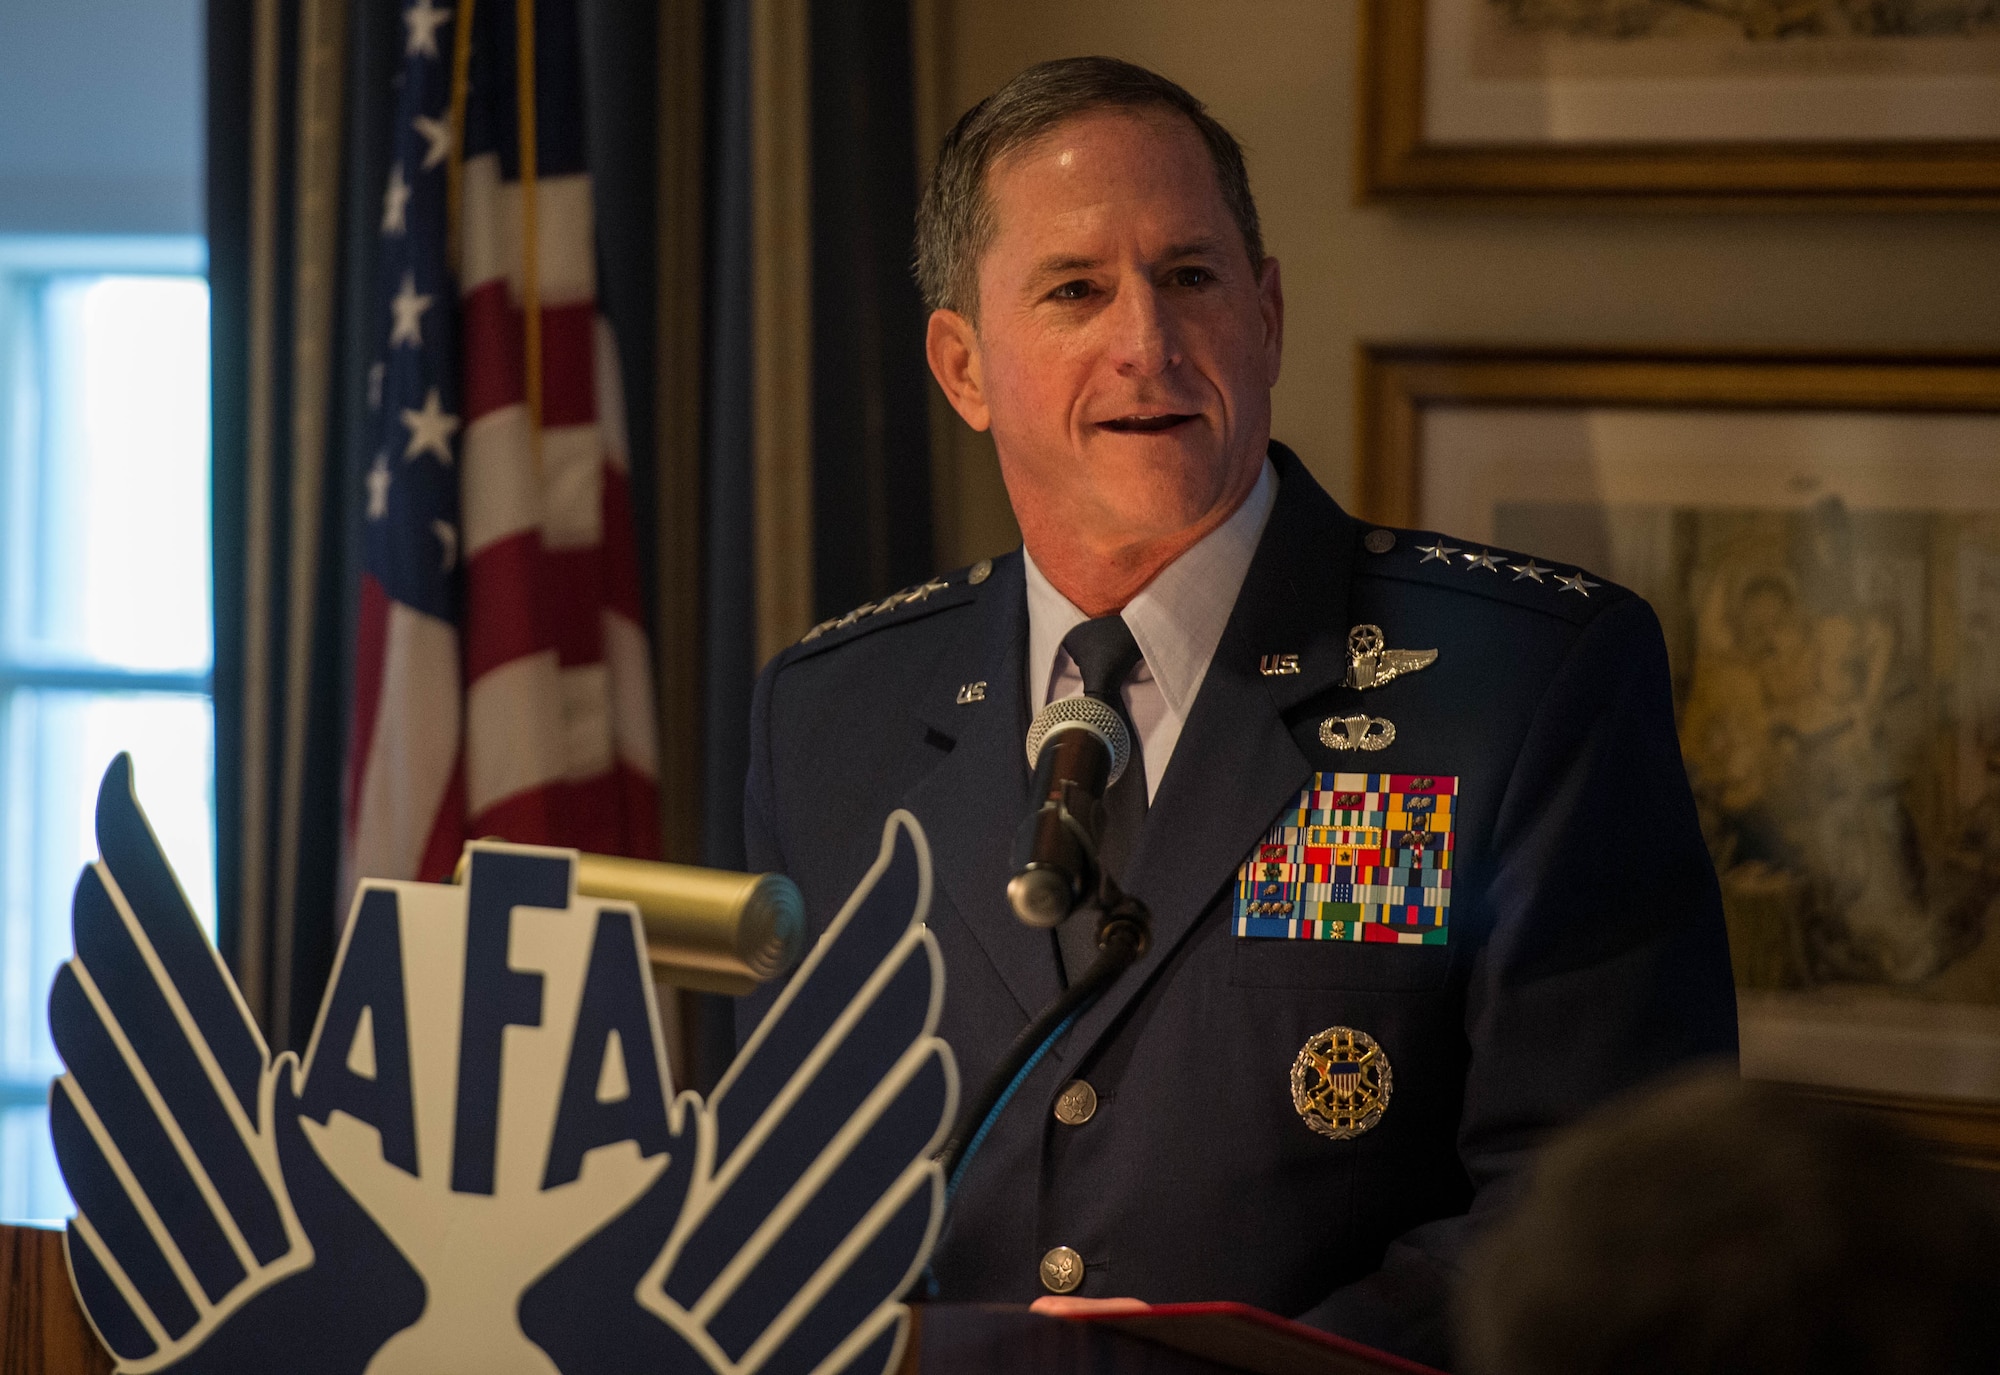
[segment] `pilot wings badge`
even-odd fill
[[[1380,686],[1397,677],[1426,668],[1438,659],[1438,650],[1401,650],[1385,648],[1385,636],[1380,626],[1362,623],[1352,628],[1348,640],[1349,669],[1342,685],[1356,689],[1367,689]]]
[[[96,806],[100,859],[82,871],[74,897],[75,956],[58,972],[49,1022],[66,1069],[49,1093],[55,1153],[77,1209],[65,1242],[76,1295],[121,1372],[431,1375],[444,1370],[620,1375],[666,1371],[881,1375],[899,1361],[910,1321],[901,1300],[936,1239],[945,1199],[935,1151],[957,1109],[957,1069],[935,1030],[943,1000],[942,961],[924,922],[933,883],[926,838],[907,812],[890,816],[875,863],[708,1099],[672,1090],[637,909],[577,894],[575,851],[476,842],[464,886],[366,880],[360,885],[305,1056],[272,1053],[188,903],[134,796],[127,756],[107,770]]]

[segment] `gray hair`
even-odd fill
[[[1192,94],[1174,82],[1136,64],[1108,57],[1075,57],[1030,66],[961,117],[944,140],[917,213],[914,272],[928,308],[952,310],[976,319],[978,263],[994,232],[994,215],[986,184],[989,168],[1004,156],[1030,144],[1069,119],[1100,109],[1166,109],[1187,117],[1207,146],[1224,200],[1238,226],[1253,270],[1261,269],[1265,250],[1241,145]]]

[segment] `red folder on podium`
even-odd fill
[[[1156,1305],[1143,1312],[1055,1317],[1033,1313],[1022,1307],[962,1304],[919,1305],[917,1330],[904,1371],[924,1375],[981,1375],[1028,1370],[1043,1375],[1211,1375],[1382,1375],[1440,1375],[1428,1367],[1242,1304],[1219,1302]]]

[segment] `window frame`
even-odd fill
[[[9,825],[9,811],[21,801],[8,785],[12,731],[4,728],[18,692],[61,691],[93,694],[167,694],[213,701],[213,664],[201,670],[124,669],[113,664],[37,658],[22,654],[11,632],[21,621],[42,542],[22,525],[35,519],[37,511],[17,509],[47,464],[46,433],[37,416],[20,414],[22,394],[36,390],[35,381],[16,372],[35,344],[22,335],[41,326],[30,304],[39,283],[51,278],[75,275],[207,277],[207,245],[201,235],[0,234],[0,826]],[[0,1058],[0,1110],[44,1105],[49,1081]],[[24,442],[38,449],[22,464],[16,448]],[[44,378],[37,401],[48,394]]]

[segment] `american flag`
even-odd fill
[[[496,1],[453,8],[418,0],[403,9],[404,51],[380,223],[379,317],[383,350],[368,377],[376,446],[363,474],[367,518],[346,806],[346,871],[352,877],[443,879],[468,837],[489,836],[642,857],[658,854],[652,672],[640,605],[616,339],[597,312],[592,190],[585,153],[581,51],[575,0]],[[528,43],[518,42],[517,14],[533,15]]]

